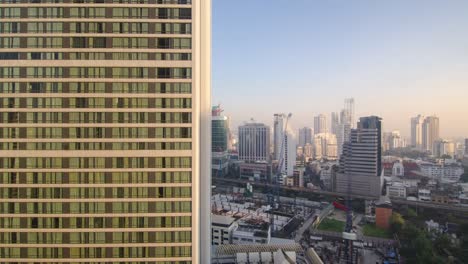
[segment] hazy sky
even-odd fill
[[[357,116],[378,115],[384,119],[384,131],[399,129],[405,135],[409,135],[409,118],[418,114],[440,116],[441,136],[468,136],[468,0],[379,0],[326,0],[213,0],[213,104],[221,103],[227,115],[231,115],[233,127],[251,118],[271,125],[274,112],[293,112],[292,124],[294,128],[313,125],[313,117],[319,113],[329,114],[342,108],[346,97],[355,97]]]

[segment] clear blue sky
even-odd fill
[[[345,97],[355,97],[357,116],[375,114],[383,117],[385,131],[400,129],[404,135],[409,135],[409,118],[418,114],[428,115],[435,114],[441,118],[441,136],[468,136],[468,0],[349,0],[213,0],[213,104],[221,103],[235,126],[251,118],[270,124],[274,112],[293,112],[292,124],[295,128],[313,125],[313,116],[322,113],[329,115],[330,111],[340,111]]]

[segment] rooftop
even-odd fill
[[[232,255],[238,253],[263,252],[275,252],[279,250],[283,250],[288,252],[302,252],[303,250],[301,245],[297,243],[292,244],[264,244],[242,245],[234,245],[230,244],[222,245],[218,246],[216,252],[219,255]]]

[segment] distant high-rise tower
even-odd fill
[[[211,1],[171,0],[27,0],[21,1],[2,1],[0,12],[1,41],[0,70],[0,137],[1,141],[0,170],[0,195],[4,201],[0,205],[0,256],[3,263],[210,263],[211,135],[211,94],[210,90],[211,52]]]
[[[293,172],[296,160],[296,143],[293,135],[288,127],[285,127],[288,116],[285,114],[274,114],[274,156],[277,161],[281,158],[281,152],[283,152],[282,156],[283,160],[281,167],[281,171],[288,175],[293,175]]]
[[[346,123],[340,123],[338,127],[338,130],[336,135],[337,141],[337,151],[338,157],[342,154],[343,150],[343,147],[344,143],[349,141],[351,131],[351,127],[350,124]]]
[[[423,129],[424,117],[420,115],[417,116],[412,118],[411,119],[411,146],[421,150],[423,147]]]
[[[433,146],[434,142],[440,138],[439,133],[439,118],[435,116],[430,116],[425,118],[422,127],[422,145],[424,150],[432,152],[433,150]]]
[[[296,166],[296,143],[293,135],[290,130],[286,130],[283,137],[284,141],[283,150],[284,152],[283,157],[282,172],[289,176],[293,175],[294,169],[295,164]]]
[[[253,162],[256,161],[268,161],[270,154],[270,128],[262,123],[249,123],[239,127],[239,143],[238,141],[239,159],[241,160]]]
[[[229,130],[229,125],[228,118],[220,113],[223,111],[220,106],[213,106],[212,111],[212,162],[212,175],[216,177],[221,177],[225,176],[228,172],[229,155],[228,150],[228,144],[230,131]]]
[[[344,109],[347,111],[349,120],[348,121],[347,123],[351,124],[351,128],[354,128],[355,126],[355,103],[354,98],[347,98],[346,100],[345,98]]]
[[[348,189],[348,179],[351,180],[351,193],[356,194],[378,197],[381,193],[382,181],[382,164],[381,160],[382,150],[382,127],[381,118],[374,116],[360,118],[357,128],[351,130],[351,136],[349,142],[344,143],[343,152],[340,158],[340,174],[337,178],[337,191],[346,193]]]
[[[298,140],[298,145],[299,147],[303,147],[308,143],[312,143],[312,128],[306,127],[302,127],[304,128],[299,129]]]
[[[327,123],[326,116],[322,114],[318,114],[320,115],[314,117],[314,134],[327,133]]]
[[[288,115],[280,113],[282,114],[274,114],[273,136],[273,159],[278,160],[280,156],[279,156],[281,149],[281,144],[283,136],[285,122]]]
[[[339,114],[336,112],[332,112],[331,115],[331,133],[337,135],[339,132],[339,127],[340,121]]]

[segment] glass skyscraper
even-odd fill
[[[68,263],[208,263],[209,246],[210,135],[210,0],[2,0],[0,6],[0,255],[1,262]]]

